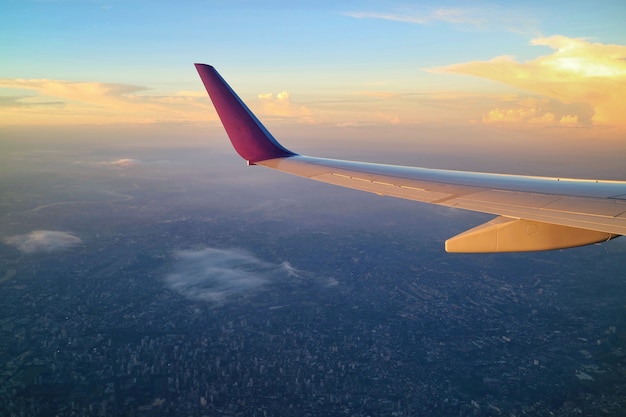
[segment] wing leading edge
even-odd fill
[[[626,181],[603,181],[496,174],[408,167],[319,158],[299,155],[283,147],[260,122],[211,65],[195,64],[199,74],[236,151],[249,163],[336,185],[393,197],[493,214],[498,216],[491,221],[446,240],[447,252],[515,252],[560,249],[601,242],[626,234]]]

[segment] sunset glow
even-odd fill
[[[488,61],[477,61],[455,64],[440,69],[440,71],[472,75],[496,81],[531,92],[538,98],[532,101],[522,100],[511,104],[519,106],[506,109],[497,108],[489,112],[483,120],[490,122],[496,121],[515,122],[533,122],[562,123],[569,124],[582,123],[580,114],[567,114],[554,109],[554,105],[574,104],[591,109],[591,118],[586,123],[625,127],[626,120],[626,46],[591,43],[585,40],[569,38],[562,36],[555,36],[548,38],[532,39],[530,44],[548,46],[555,51],[550,55],[542,56],[526,62],[519,62],[508,56],[497,57]],[[550,98],[555,100],[553,104],[540,98]]]
[[[143,9],[141,1],[130,4],[115,2],[75,2],[74,21],[63,15],[70,3],[27,1],[9,4],[5,19],[12,20],[1,30],[16,41],[2,47],[4,62],[0,69],[0,126],[177,123],[217,123],[217,118],[193,71],[193,62],[206,62],[217,66],[259,116],[270,124],[350,126],[377,125],[411,126],[427,123],[527,126],[532,128],[559,127],[610,128],[625,131],[626,119],[626,34],[616,30],[615,19],[608,9],[586,17],[588,25],[574,24],[582,17],[571,7],[571,24],[544,19],[541,5],[505,9],[478,3],[467,9],[461,4],[448,7],[423,6],[410,8],[384,3],[360,9],[360,4],[303,6],[310,18],[272,2],[263,10],[246,3],[241,10],[220,1]],[[97,23],[106,28],[100,33],[90,33],[66,43],[67,35]],[[272,15],[284,24],[255,29],[264,19],[252,19],[250,15]],[[141,32],[152,33],[150,19],[161,23],[163,31],[146,38]],[[223,35],[217,40],[204,35],[219,27]],[[130,32],[125,37],[112,31],[113,24]],[[603,34],[595,33],[593,22],[603,22]],[[311,37],[297,28],[309,27],[316,35]],[[177,21],[182,16],[188,18],[184,29]],[[67,27],[52,23],[56,15]],[[133,18],[148,13],[146,17],[132,24]],[[36,16],[41,23],[35,28],[31,23]],[[91,46],[99,45],[97,54]]]

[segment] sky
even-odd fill
[[[522,131],[535,142],[576,143],[588,149],[604,147],[606,156],[626,150],[626,45],[626,3],[614,1],[523,2],[447,1],[260,1],[214,0],[181,2],[134,0],[0,0],[0,127],[136,125],[177,124],[183,136],[187,125],[220,125],[192,63],[211,63],[270,128],[293,132],[309,132],[315,129],[340,137],[351,128],[389,128],[400,137],[433,126],[454,126],[458,132],[496,133],[502,137]]]

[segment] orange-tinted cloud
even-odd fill
[[[532,45],[548,46],[555,51],[551,54],[526,62],[518,62],[510,56],[501,56],[488,61],[476,61],[452,65],[432,71],[439,71],[472,75],[494,80],[550,98],[562,103],[589,106],[593,113],[590,121],[599,125],[610,125],[626,127],[626,50],[626,46],[592,43],[586,40],[570,38],[563,36],[544,37],[531,40]],[[524,111],[528,110],[522,106],[516,109],[495,109],[485,116],[485,121],[492,121],[500,117],[504,121],[515,119],[530,121],[537,117],[549,122],[547,113],[554,113],[554,123],[572,124],[580,119],[579,114],[559,114],[546,108],[544,113],[525,117]]]
[[[258,94],[258,98],[261,106],[260,113],[261,116],[265,116],[283,119],[289,119],[292,121],[297,121],[309,123],[313,120],[311,111],[306,106],[293,103],[289,93],[285,91],[282,91],[275,96],[271,93]]]
[[[482,118],[482,122],[487,123],[520,123],[540,125],[555,125],[574,126],[579,124],[579,118],[567,113],[568,109],[564,106],[560,106],[552,100],[545,98],[539,99],[531,97],[521,98],[514,96],[507,96],[501,105],[488,111]],[[558,118],[555,112],[563,113]]]
[[[0,125],[21,124],[72,124],[81,123],[160,122],[209,120],[213,112],[209,111],[210,105],[205,96],[192,92],[180,92],[165,96],[149,95],[144,87],[120,84],[91,82],[76,82],[42,79],[0,79],[0,88],[12,89],[22,94],[3,98],[0,102],[2,110]],[[24,94],[24,90],[36,93]]]
[[[134,166],[140,163],[138,160],[129,158],[124,158],[113,161],[107,163],[108,165],[118,167],[125,168]]]

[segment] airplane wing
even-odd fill
[[[540,177],[420,168],[328,159],[300,155],[285,148],[273,137],[212,66],[201,64],[194,64],[201,78],[235,150],[251,165],[259,165],[303,177],[336,185],[393,197],[493,214],[497,216],[492,220],[449,239],[445,243],[446,251],[471,253],[492,252],[516,252],[560,249],[596,243],[626,234],[626,181],[611,181]]]

